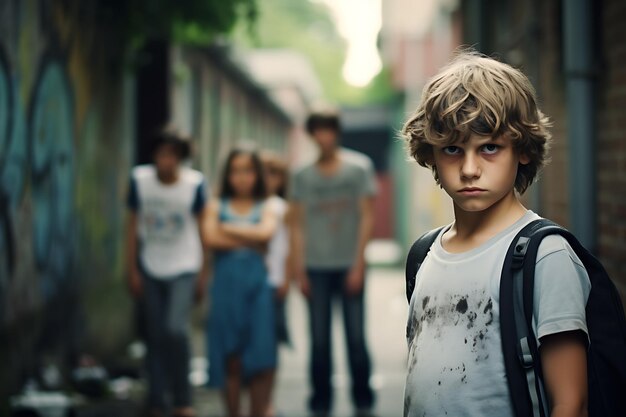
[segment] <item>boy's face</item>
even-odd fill
[[[450,146],[433,146],[434,161],[442,188],[446,191],[460,210],[471,212],[478,212],[486,210],[512,192],[514,188],[519,163],[525,164],[529,162],[527,157],[519,154],[514,150],[511,140],[504,135],[495,139],[473,134],[466,143],[459,142]]]
[[[177,170],[180,163],[180,157],[173,145],[165,144],[158,147],[155,152],[154,157],[154,162],[158,172],[162,175],[167,175],[165,176],[173,175]]]
[[[313,131],[311,135],[313,139],[318,146],[322,154],[326,155],[333,152],[337,148],[338,144],[338,132],[332,128],[322,127],[318,127]]]

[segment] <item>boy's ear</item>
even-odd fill
[[[530,159],[527,154],[523,153],[520,153],[519,158],[519,163],[523,165],[526,165],[530,163]]]

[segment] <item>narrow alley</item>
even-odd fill
[[[405,330],[407,306],[404,289],[404,274],[400,269],[372,268],[369,273],[366,292],[367,302],[367,335],[373,363],[372,385],[376,389],[377,405],[373,411],[375,417],[395,417],[401,415],[402,411],[406,356]],[[278,384],[275,396],[275,405],[277,416],[292,417],[304,417],[308,415],[306,404],[309,392],[308,373],[308,322],[305,301],[294,288],[288,298],[288,313],[289,328],[293,342],[293,348],[283,347],[281,351]],[[350,383],[339,304],[333,318],[333,356],[335,367],[333,382],[335,390],[335,405],[332,417],[346,417],[354,415],[349,396]],[[197,408],[201,417],[222,417],[222,405],[218,393],[198,387],[195,392]],[[201,355],[204,344],[204,335],[196,331],[194,341],[194,351]]]

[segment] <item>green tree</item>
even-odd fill
[[[74,0],[55,0],[50,2],[41,2],[45,14],[56,15],[59,10],[68,26],[67,35],[92,53],[95,60],[119,59],[138,50],[149,39],[158,39],[185,43],[210,44],[216,36],[230,32],[240,20],[252,23],[257,15],[257,0]]]
[[[218,35],[227,33],[234,27],[238,20],[244,20],[249,24],[253,21],[257,13],[257,0],[131,0],[123,3],[127,3],[129,12],[128,27],[129,34],[134,40],[139,42],[148,37],[163,37],[185,43],[208,44]],[[108,4],[108,1],[100,0],[104,4]]]

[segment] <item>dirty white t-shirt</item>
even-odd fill
[[[528,223],[540,217],[529,210],[520,220],[479,247],[463,253],[454,254],[445,251],[441,244],[441,233],[418,271],[415,290],[411,299],[407,329],[407,338],[409,349],[404,411],[404,417],[472,416],[479,417],[514,417],[506,380],[499,325],[499,288],[501,272],[506,252],[514,236]],[[534,300],[534,328],[538,338],[551,334],[573,330],[587,331],[585,319],[585,306],[591,286],[588,276],[581,262],[564,239],[559,236],[547,236],[540,245],[536,264]]]

